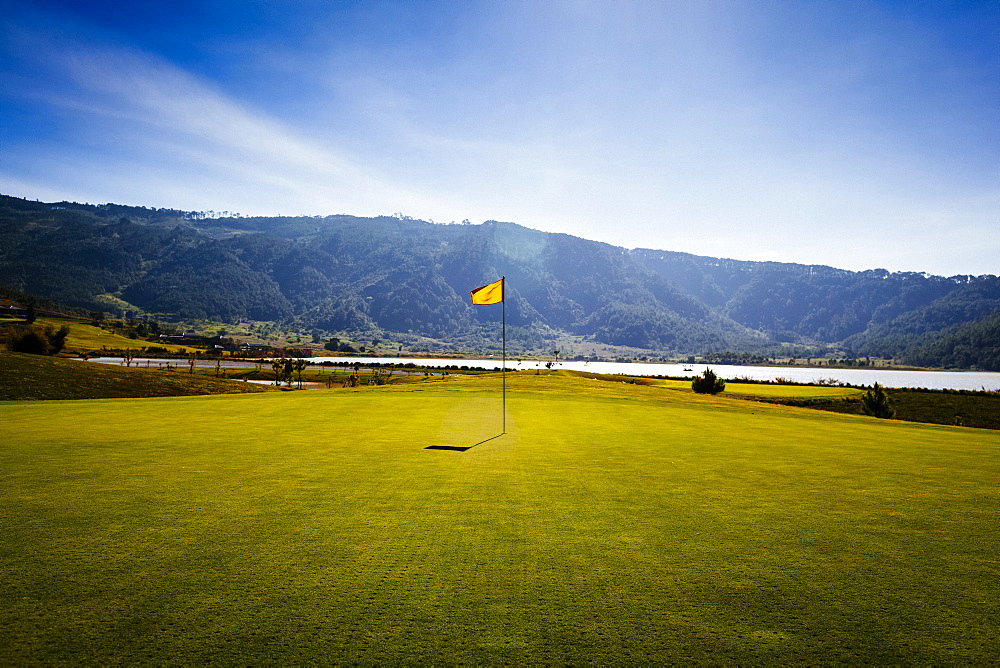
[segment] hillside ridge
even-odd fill
[[[323,217],[220,217],[200,213],[109,204],[45,203],[0,195],[0,284],[82,308],[107,311],[111,300],[138,313],[166,318],[288,322],[323,333],[356,332],[376,336],[392,333],[426,337],[481,351],[495,345],[496,312],[469,305],[468,290],[505,274],[509,288],[507,311],[509,342],[519,349],[543,349],[562,335],[666,355],[703,354],[722,351],[835,350],[903,359],[918,352],[925,363],[934,356],[936,340],[958,336],[965,353],[938,355],[963,365],[997,369],[1000,356],[978,323],[991,322],[1000,311],[1000,279],[993,275],[941,277],[919,272],[853,271],[826,266],[716,258],[666,250],[628,249],[565,234],[541,232],[514,223],[438,224],[400,216],[365,218],[342,214]]]

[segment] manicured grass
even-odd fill
[[[807,385],[784,385],[765,383],[749,383],[727,380],[722,395],[750,399],[797,399],[802,400],[825,399],[841,399],[845,397],[858,397],[865,392],[856,388],[833,386]],[[691,391],[691,380],[671,380],[635,378],[638,384],[649,385],[684,391]]]
[[[181,371],[151,370],[101,364],[51,357],[7,352],[0,349],[0,401],[21,400],[113,398],[176,396],[263,392],[273,389],[265,386],[189,374]]]
[[[982,664],[996,661],[1000,444],[997,432],[873,419],[554,374],[509,374],[508,434],[499,438],[499,378],[487,376],[375,388],[236,396],[2,404],[4,434],[0,456],[0,653],[9,663],[439,663]],[[428,450],[429,445],[472,448],[466,451]]]

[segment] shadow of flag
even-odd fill
[[[497,438],[499,438],[504,434],[499,434],[469,446],[458,446],[436,445],[427,446],[425,449],[435,450],[456,451],[463,452]]]

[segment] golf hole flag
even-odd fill
[[[490,284],[476,288],[470,292],[472,305],[489,305],[504,302],[504,277],[499,280]]]
[[[505,296],[505,276],[498,281],[479,287],[470,291],[472,305],[483,305],[502,304],[502,354],[503,358],[502,375],[502,406],[501,410],[502,420],[502,434],[506,434],[506,320],[505,313],[506,309]]]

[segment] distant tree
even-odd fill
[[[275,384],[276,386],[280,385],[280,381],[282,380],[284,369],[285,363],[284,359],[276,358],[271,361],[271,365],[275,375]]]
[[[47,355],[49,352],[49,347],[47,339],[42,331],[32,327],[19,334],[12,335],[8,341],[8,349],[14,352],[18,352],[37,355]]]
[[[862,411],[867,415],[885,419],[891,419],[895,416],[896,412],[888,396],[879,384],[875,383],[872,388],[865,393],[861,399],[861,403]]]
[[[692,388],[694,392],[706,394],[717,394],[721,392],[725,389],[725,381],[717,376],[710,368],[706,368],[701,376],[696,377],[692,382]]]
[[[379,368],[374,370],[369,384],[379,386],[385,385],[389,382],[389,378],[392,374],[392,372],[388,370]]]
[[[46,337],[49,341],[50,349],[49,354],[58,354],[64,347],[66,339],[70,331],[68,326],[64,325],[57,330],[53,330],[51,326],[46,328]]]
[[[29,325],[34,323],[37,318],[37,311],[36,313],[37,303],[34,298],[29,298],[26,302],[26,307],[25,320]]]
[[[69,333],[69,327],[64,325],[57,330],[52,326],[41,327],[30,325],[12,333],[8,338],[7,345],[9,351],[40,355],[53,355],[59,353],[65,345],[65,340]]]
[[[308,365],[307,359],[302,358],[296,358],[293,364],[294,369],[297,374],[298,380],[298,389],[302,389],[302,372]]]

